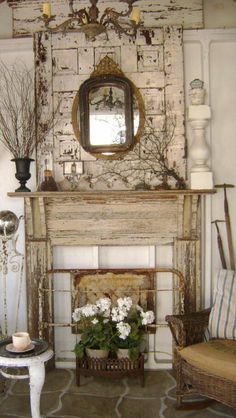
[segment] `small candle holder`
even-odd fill
[[[83,163],[80,161],[72,161],[70,162],[64,162],[63,169],[63,174],[66,179],[71,183],[71,187],[73,190],[77,188],[79,180],[83,171]]]
[[[50,22],[55,21],[56,17],[56,15],[52,15],[49,17],[48,15],[44,14],[40,17],[40,21],[41,20],[44,22],[45,28],[49,29],[49,26]]]

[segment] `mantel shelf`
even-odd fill
[[[9,192],[7,195],[11,197],[34,198],[66,198],[70,197],[81,198],[91,198],[102,199],[111,197],[116,198],[124,197],[132,198],[136,198],[140,197],[149,199],[162,198],[167,198],[180,195],[197,195],[212,194],[216,193],[216,189],[189,189],[181,190],[173,189],[171,190],[151,190],[146,191],[142,190],[138,191],[130,190],[125,190],[113,191],[109,190],[103,191],[76,191],[42,192]]]

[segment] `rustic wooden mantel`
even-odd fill
[[[50,272],[53,268],[52,248],[57,245],[68,246],[81,245],[85,246],[96,245],[158,245],[172,242],[174,248],[173,267],[182,272],[188,284],[188,301],[187,306],[190,311],[200,308],[201,259],[201,202],[204,195],[214,193],[214,190],[160,190],[156,191],[102,191],[80,192],[51,192],[7,193],[10,197],[24,198],[25,206],[26,258],[26,271],[28,303],[29,332],[34,338],[40,336],[54,343],[53,329],[39,330],[39,322],[53,322],[53,302],[50,293],[42,299],[40,288],[44,287],[49,288],[53,286]]]

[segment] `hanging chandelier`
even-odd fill
[[[115,110],[122,109],[123,109],[124,105],[124,102],[118,98],[118,97],[114,99],[113,95],[114,96],[112,87],[111,86],[107,92],[104,88],[104,94],[102,98],[99,98],[95,100],[90,100],[89,104],[91,105],[89,106],[94,106],[95,111],[104,110],[106,109],[111,112]]]
[[[85,33],[86,37],[95,41],[96,36],[102,33],[107,33],[107,29],[113,28],[120,38],[122,34],[124,34],[130,37],[136,37],[138,27],[141,25],[140,18],[140,8],[132,6],[138,0],[119,0],[122,2],[127,3],[128,9],[123,12],[117,12],[114,8],[108,7],[105,9],[100,18],[99,17],[100,12],[97,6],[98,0],[90,0],[91,7],[83,8],[77,11],[74,7],[74,0],[69,0],[69,6],[70,12],[67,19],[62,23],[54,27],[50,24],[55,20],[56,16],[52,14],[51,5],[50,3],[43,3],[43,12],[42,19],[47,30],[54,32],[58,32],[60,31],[65,32],[75,30]]]

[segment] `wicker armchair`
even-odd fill
[[[170,315],[166,317],[176,345],[174,353],[174,366],[176,373],[176,384],[177,408],[184,409],[187,404],[182,401],[185,394],[196,393],[218,401],[235,409],[236,409],[236,341],[224,340],[213,340],[206,342],[205,336],[208,324],[210,309],[202,311],[195,313],[183,315]],[[225,377],[225,361],[228,361],[228,368],[231,375]],[[197,361],[202,361],[202,367],[196,365]],[[209,353],[213,353],[213,356],[206,354],[209,347]],[[188,359],[189,351],[190,351],[192,358]],[[216,347],[215,352],[211,347],[215,345]],[[220,372],[214,368],[220,368]],[[202,407],[207,406],[203,402]],[[216,352],[216,359],[214,356]]]

